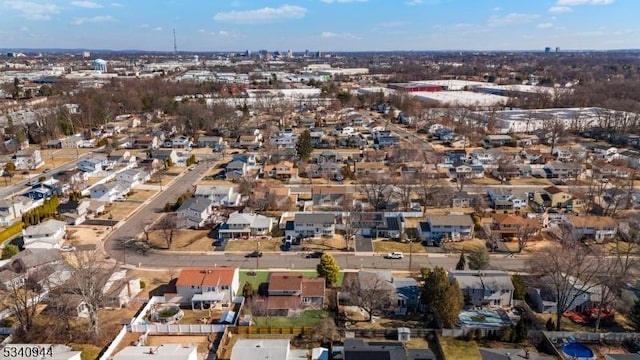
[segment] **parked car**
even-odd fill
[[[60,248],[60,251],[65,252],[71,252],[76,250],[76,247],[67,245],[65,245]]]
[[[289,241],[285,242],[282,246],[282,251],[290,251],[291,249],[292,243]]]
[[[263,253],[258,251],[254,251],[245,255],[245,258],[254,258],[258,257],[258,258],[263,256]]]
[[[391,252],[385,256],[385,258],[390,259],[403,259],[404,257],[403,253],[401,252]]]
[[[325,253],[321,251],[315,251],[310,253],[309,253],[304,257],[309,258],[319,258]]]

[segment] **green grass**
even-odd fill
[[[71,344],[70,347],[71,347],[73,351],[81,351],[81,359],[84,360],[93,360],[97,359],[98,356],[102,349],[94,345],[88,344]]]
[[[254,276],[247,275],[251,270],[241,270],[239,280],[241,288],[248,280],[252,285],[256,292],[260,284],[268,281],[269,271],[257,271]],[[314,270],[293,270],[290,272],[301,274],[305,277],[309,278],[313,278],[317,277],[317,272]],[[338,278],[336,286],[340,287],[342,285],[344,277],[344,272],[339,272]]]
[[[373,243],[374,251],[379,253],[402,252],[407,256],[410,252],[417,253],[422,253],[426,252],[425,247],[419,243],[415,242],[413,244],[407,243],[403,243],[391,240],[383,240],[379,241],[374,241]]]
[[[441,337],[438,339],[443,352],[444,359],[449,360],[480,360],[481,357],[478,346],[475,341],[468,341],[456,339],[449,337]]]
[[[280,316],[276,316],[254,317],[253,319],[255,322],[256,326],[277,327],[311,327],[328,317],[329,317],[330,313],[323,310],[308,310],[303,312],[298,316],[288,317]]]

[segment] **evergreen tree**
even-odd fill
[[[320,258],[320,262],[317,266],[317,271],[319,276],[325,278],[326,284],[328,287],[336,286],[340,269],[337,263],[331,254],[325,252]]]
[[[554,331],[556,327],[554,322],[552,318],[549,318],[545,325],[545,329],[548,331]],[[636,306],[638,303],[639,302],[636,302]]]
[[[248,281],[246,281],[243,286],[242,293],[243,297],[247,298],[251,298],[252,297],[254,293],[254,289],[252,284]]]
[[[308,160],[313,150],[313,147],[311,141],[311,136],[309,130],[305,130],[300,136],[297,141],[296,148],[297,154],[300,160],[304,161]]]
[[[427,271],[423,272],[424,279],[424,285],[422,289],[421,299],[433,315],[439,325],[446,328],[450,328],[454,326],[457,321],[458,315],[464,305],[462,293],[456,281],[450,282],[445,270],[441,267],[437,267],[431,271]]]
[[[513,299],[516,300],[525,300],[526,291],[526,287],[523,279],[522,276],[516,274],[511,276],[512,284],[513,282],[514,288]]]
[[[524,317],[521,317],[517,324],[516,324],[515,328],[513,332],[513,337],[512,342],[515,343],[520,343],[526,340],[528,335],[528,328],[527,323]]]
[[[465,270],[466,266],[466,259],[464,253],[465,252],[462,252],[459,259],[458,263],[456,265],[455,269],[458,270]]]
[[[10,244],[5,246],[2,250],[1,260],[5,260],[9,259],[12,257],[16,255],[20,252],[19,247],[13,244]]]
[[[472,251],[467,257],[469,269],[474,270],[482,270],[487,269],[490,265],[490,257],[486,247],[484,246],[479,246]]]

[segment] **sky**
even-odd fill
[[[640,44],[639,0],[269,0],[0,0],[0,48],[76,48],[122,50],[126,49],[173,51],[173,29],[175,29],[179,51],[237,51],[265,49],[271,51],[382,51],[405,50],[541,50],[548,46],[569,50],[638,49]]]

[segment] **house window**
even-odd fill
[[[222,285],[221,288],[223,290],[228,290],[229,288],[229,286],[227,285]]]
[[[302,303],[307,304],[311,303],[311,299],[307,297],[303,297],[302,299]]]

